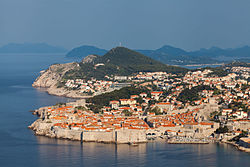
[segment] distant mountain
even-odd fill
[[[162,62],[168,64],[180,65],[193,64],[203,64],[224,63],[228,63],[232,61],[239,60],[249,62],[250,60],[250,48],[249,46],[245,46],[240,48],[230,49],[223,49],[216,47],[212,47],[208,49],[201,49],[197,51],[190,51],[190,52],[167,45],[155,50],[137,50],[140,52],[154,59]]]
[[[39,53],[43,54],[48,53],[66,53],[67,51],[67,50],[61,47],[53,46],[49,45],[45,43],[22,43],[24,44],[16,43],[12,43],[5,45],[1,47],[0,48],[0,53]]]
[[[145,55],[150,57],[154,59],[162,62],[166,64],[176,64],[183,63],[183,60],[187,60],[189,58],[188,54],[189,53],[184,50],[167,45],[164,46],[158,49],[154,50],[147,50],[146,52],[143,50],[136,50],[140,52],[140,53],[144,53]]]
[[[155,50],[134,50],[142,54],[152,58],[166,64],[175,65],[199,64],[207,64],[224,63],[228,63],[237,60],[239,61],[250,62],[250,47],[246,46],[238,48],[230,49],[224,49],[216,47],[212,47],[208,49],[202,49],[195,51],[186,51],[182,49],[174,47],[167,45]],[[97,48],[98,47],[90,46],[81,46],[83,47],[76,48],[71,51],[67,54],[67,57],[72,57],[83,58],[90,54],[103,55],[107,52],[106,50]]]
[[[197,56],[204,56],[209,54],[210,55],[214,57],[217,56],[234,57],[250,57],[250,47],[248,46],[243,46],[245,47],[235,48],[223,49],[216,47],[212,47],[208,49],[201,49],[197,51],[189,52],[192,54],[193,54]]]
[[[66,57],[68,57],[83,58],[89,55],[103,55],[108,51],[104,49],[102,49],[96,48],[98,47],[83,45],[85,46],[81,46],[73,49],[66,54]]]
[[[187,71],[187,69],[179,67],[167,65],[155,60],[140,53],[129,49],[124,47],[117,47],[112,49],[102,56],[87,57],[88,61],[84,61],[79,64],[80,69],[72,70],[66,73],[64,77],[65,79],[82,78],[89,78],[93,77],[99,79],[103,79],[106,75],[110,76],[111,75],[129,75],[133,73],[140,72],[149,72],[164,71],[174,73],[182,73]]]

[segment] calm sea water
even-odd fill
[[[78,142],[63,140],[52,139],[44,137],[34,136],[32,131],[27,128],[36,118],[28,111],[47,105],[51,105],[59,102],[72,101],[70,99],[48,95],[47,93],[38,90],[31,87],[31,84],[38,75],[40,70],[45,69],[51,64],[68,62],[73,61],[64,58],[62,55],[0,55],[0,167],[53,167],[57,166],[61,167],[72,166],[104,166],[102,167],[112,166],[186,166],[249,166],[250,162],[250,154],[238,151],[234,147],[227,145],[219,145],[215,144],[203,145],[168,145],[164,141],[144,144],[142,144],[137,147],[126,145],[103,144],[97,143],[83,143],[82,145]]]

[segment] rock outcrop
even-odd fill
[[[76,90],[68,90],[62,87],[63,88],[59,88],[56,86],[51,86],[53,87],[49,87],[47,90],[47,92],[51,95],[60,96],[72,98],[88,98],[92,96],[88,96],[80,94],[80,92]]]
[[[61,129],[57,127],[53,127],[53,123],[49,123],[51,122],[49,120],[45,121],[42,121],[42,119],[38,119],[31,125],[28,127],[30,128],[34,131],[35,135],[46,136],[46,137],[57,138],[65,139],[76,140],[81,140],[81,131],[65,129]]]
[[[59,80],[60,82],[67,71],[74,69],[75,70],[77,70],[79,68],[79,64],[77,63],[67,63],[65,64],[56,64],[52,65],[46,70],[39,72],[41,73],[40,75],[35,81],[32,85],[33,87],[40,88],[46,88],[46,90],[49,94],[59,96],[61,96],[73,98],[87,98],[90,96],[85,96],[79,93],[79,91],[69,90],[68,90],[63,87],[58,87]]]
[[[52,65],[46,70],[41,72],[41,74],[35,81],[32,85],[34,87],[39,87],[46,88],[55,87],[53,86],[57,85],[58,81],[60,81],[66,72],[72,69],[76,69],[79,65],[78,63],[67,63],[65,64],[56,64]]]
[[[86,57],[82,59],[82,62],[83,64],[88,63],[92,63],[94,60],[95,59],[99,56],[96,55],[90,55],[86,56]]]
[[[45,136],[50,134],[50,127],[54,125],[53,124],[49,122],[42,121],[42,119],[38,119],[28,127],[35,131],[35,134],[38,135],[43,135]]]

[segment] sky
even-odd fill
[[[123,46],[133,49],[155,49],[165,45],[170,45],[188,50],[195,50],[201,48],[208,48],[214,46],[225,48],[238,47],[246,45],[250,45],[250,0],[0,0],[0,46],[13,42],[16,43],[22,43],[26,42],[33,43],[37,43],[44,42],[52,45],[61,46],[70,49],[82,45],[93,45],[102,48],[109,49],[117,46],[121,42]]]

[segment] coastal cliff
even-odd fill
[[[62,78],[65,73],[70,70],[73,69],[77,68],[78,64],[76,63],[67,63],[65,64],[55,64],[50,66],[47,70],[43,71],[41,71],[41,74],[35,81],[32,85],[34,87],[38,87],[49,88],[57,85],[58,81]]]
[[[46,90],[49,94],[59,96],[61,96],[73,98],[85,98],[90,96],[88,96],[80,95],[78,91],[70,90],[65,89],[64,87],[60,87],[60,86],[58,83],[62,80],[65,73],[71,70],[76,70],[79,68],[79,64],[74,62],[72,63],[60,64],[56,64],[52,65],[46,70],[40,72],[40,76],[36,79],[32,85],[33,87],[38,88],[46,88]]]
[[[42,119],[37,119],[34,123],[33,122],[31,126],[28,127],[31,128],[33,130],[36,135],[45,136],[53,138],[69,139],[72,140],[80,140],[81,132],[79,131],[75,131],[64,129],[60,129],[56,127],[53,127],[53,123],[52,123],[49,121],[42,121]]]

